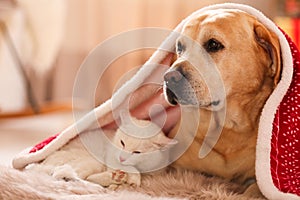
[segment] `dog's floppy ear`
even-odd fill
[[[273,78],[275,86],[279,82],[281,74],[281,54],[279,41],[277,35],[267,29],[265,26],[258,22],[257,21],[254,25],[254,30],[255,38],[259,45],[263,47],[265,51],[269,54],[271,61],[270,70],[271,68],[271,75]]]

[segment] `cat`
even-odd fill
[[[126,183],[139,186],[141,182],[141,177],[140,173],[155,171],[167,166],[169,163],[169,153],[170,147],[174,146],[177,142],[176,140],[166,137],[159,127],[147,120],[138,120],[135,118],[129,117],[123,113],[120,114],[121,120],[121,126],[116,132],[112,142],[118,150],[115,150],[113,147],[109,148],[105,161],[108,166],[107,171],[105,172],[94,174],[88,177],[87,180],[104,185],[103,180],[108,180],[111,176],[110,172],[114,169],[120,169],[126,173],[127,177]],[[117,175],[121,171],[116,171]]]
[[[42,171],[59,179],[70,180],[84,180],[98,184],[104,187],[116,188],[118,185],[127,184],[136,186],[140,186],[141,182],[141,173],[151,172],[166,167],[169,163],[169,152],[171,147],[176,145],[177,141],[173,139],[166,137],[157,125],[147,120],[139,120],[128,115],[123,112],[120,113],[121,126],[113,133],[109,131],[108,135],[114,134],[110,143],[102,142],[103,157],[99,159],[90,153],[83,145],[79,137],[77,137],[61,148],[50,155],[40,163],[36,164],[32,164],[26,168]]]

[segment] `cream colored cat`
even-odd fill
[[[154,124],[149,121],[132,118],[127,115],[121,113],[121,127],[116,131],[111,143],[102,143],[103,158],[98,159],[90,154],[83,145],[79,136],[72,140],[66,145],[46,158],[45,160],[38,164],[33,164],[26,168],[45,172],[59,179],[72,180],[85,180],[99,184],[106,187],[114,187],[121,184],[127,184],[139,186],[141,183],[141,173],[155,171],[161,169],[169,164],[169,148],[178,142],[173,139],[167,138],[161,130]]]

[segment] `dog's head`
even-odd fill
[[[272,33],[252,16],[242,11],[231,9],[218,9],[220,10],[207,11],[195,17],[187,22],[183,28],[181,34],[178,38],[176,44],[176,50],[177,58],[168,71],[164,74],[164,93],[167,100],[170,104],[193,105],[210,109],[221,109],[224,105],[227,98],[249,98],[261,91],[266,84],[270,87],[274,88],[279,80],[280,74],[280,50],[278,41],[276,35]]]

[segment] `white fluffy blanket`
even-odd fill
[[[170,171],[160,175],[150,176],[152,175],[144,175],[142,179],[142,186],[139,188],[132,188],[128,187],[115,191],[104,189],[100,186],[88,182],[78,181],[71,181],[67,182],[62,180],[57,180],[45,174],[40,174],[33,171],[26,171],[22,172],[18,170],[3,166],[0,166],[0,199],[7,200],[48,200],[52,199],[59,200],[64,200],[68,199],[75,200],[83,200],[104,199],[113,200],[118,199],[129,200],[166,200],[189,199],[199,199],[218,200],[222,199],[227,200],[255,200],[255,198],[251,198],[238,193],[239,189],[237,185],[227,182],[215,177],[207,177],[197,172],[185,171]]]

